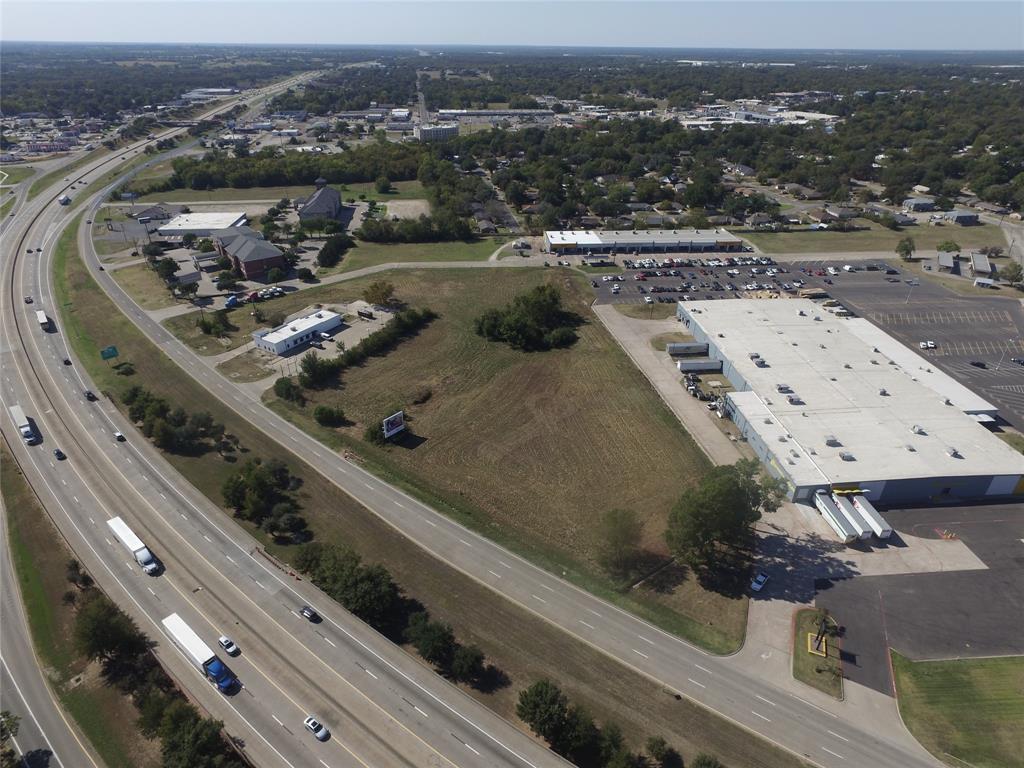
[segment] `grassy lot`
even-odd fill
[[[974,286],[971,278],[958,277],[932,270],[924,270],[925,262],[921,261],[912,262],[901,262],[900,267],[914,276],[939,284],[948,289],[961,295],[972,296],[980,296],[988,298],[1002,298],[1017,299],[1021,298],[1021,293],[1007,286],[992,288],[983,288]],[[997,263],[1006,262],[998,259]]]
[[[228,312],[229,316],[237,329],[219,337],[203,334],[196,323],[201,319],[201,313],[197,311],[175,316],[163,321],[163,325],[181,341],[200,354],[205,355],[214,355],[237,348],[251,340],[251,332],[261,325],[254,322],[246,305],[243,308]],[[296,310],[308,302],[289,302],[290,295],[268,301],[261,302],[260,306],[267,316],[280,310],[289,313],[295,310],[286,308],[294,305]]]
[[[640,590],[620,596],[595,564],[600,543],[593,521],[597,514],[616,507],[635,508],[645,521],[644,547],[654,555],[664,555],[663,532],[668,510],[682,490],[706,469],[706,459],[590,311],[587,281],[566,271],[542,270],[464,270],[396,271],[389,276],[400,298],[413,306],[430,306],[442,317],[394,353],[345,374],[342,388],[310,393],[310,403],[303,409],[270,400],[276,409],[330,445],[355,449],[373,470],[426,499],[430,503],[557,572],[564,571],[586,585],[719,652],[738,647],[743,635],[745,600],[729,599],[704,591],[690,578],[663,594]],[[568,305],[587,320],[574,348],[537,355],[525,354],[479,338],[472,324],[483,309],[507,303],[515,294],[546,281],[565,290]],[[405,408],[422,443],[415,450],[374,448],[360,440],[365,427],[394,405]],[[318,403],[340,406],[355,424],[341,431],[319,428],[309,415]],[[314,290],[306,299],[328,303],[356,298],[371,277]],[[411,402],[427,388],[430,400],[418,406]],[[653,474],[643,468],[652,466],[665,470]],[[643,484],[624,481],[644,475]]]
[[[84,154],[69,164],[57,168],[42,176],[35,179],[29,191],[28,199],[31,199],[54,183],[66,177],[72,177],[75,172],[88,162],[105,157],[111,153],[105,147]]]
[[[394,244],[385,244],[357,241],[357,245],[345,254],[342,260],[336,267],[317,270],[318,277],[322,277],[337,273],[349,272],[369,266],[385,263],[464,261],[486,261],[491,254],[508,239],[500,237],[485,237],[471,242],[458,242]]]
[[[14,195],[10,195],[7,200],[0,205],[0,218],[6,217],[14,205],[15,199]]]
[[[634,319],[664,319],[675,316],[677,306],[674,302],[669,304],[658,303],[650,305],[644,304],[614,304],[615,309],[621,314]]]
[[[5,165],[0,168],[0,184],[7,186],[17,185],[34,174],[36,170],[33,166],[13,165]]]
[[[71,639],[75,608],[62,602],[64,593],[73,588],[65,579],[65,567],[72,554],[38,502],[7,447],[0,448],[0,470],[13,565],[27,615],[33,643],[50,684],[64,708],[68,711],[90,743],[106,764],[147,768],[159,765],[159,744],[147,740],[133,727],[138,713],[129,698],[102,684],[93,665],[79,655]],[[71,681],[81,674],[84,681],[76,685]]]
[[[1024,764],[1024,657],[913,662],[893,651],[891,655],[898,695],[900,713],[911,733],[933,754],[951,765],[970,765],[979,768],[1021,768]]]
[[[135,202],[155,202],[164,201],[187,202],[208,202],[243,200],[278,200],[285,197],[293,200],[299,197],[307,197],[315,190],[312,184],[291,186],[234,188],[227,187],[210,190],[179,189],[144,195]],[[360,194],[365,194],[366,198],[385,202],[390,199],[423,199],[426,195],[419,181],[400,181],[393,184],[393,191],[385,194],[377,193],[372,183],[365,183],[345,185],[331,185],[340,191],[343,199],[351,197],[358,198]]]
[[[817,633],[821,612],[814,609],[805,609],[797,612],[793,640],[793,674],[794,678],[838,699],[843,699],[842,673],[838,643],[832,638],[828,638],[827,657],[823,657],[807,652],[807,633]]]
[[[806,229],[794,229],[789,232],[757,232],[740,229],[732,230],[766,253],[816,253],[870,251],[886,251],[893,252],[898,241],[907,236],[913,237],[918,253],[934,251],[938,243],[952,239],[965,249],[996,245],[1006,247],[1006,241],[1002,230],[995,225],[985,224],[971,227],[949,226],[912,226],[900,231],[889,230],[876,223],[865,220],[857,220],[857,224],[868,228],[853,232],[814,231]]]
[[[57,306],[73,300],[73,311],[62,310],[62,320],[70,341],[98,387],[122,408],[119,395],[136,382],[177,403],[200,403],[248,448],[247,457],[281,457],[303,481],[299,495],[306,517],[318,540],[348,544],[370,562],[383,564],[401,585],[439,620],[452,624],[462,641],[478,644],[494,664],[507,673],[513,684],[492,693],[468,692],[503,716],[513,721],[517,692],[537,678],[551,678],[599,719],[620,722],[629,743],[639,745],[648,735],[664,735],[690,760],[697,751],[712,751],[734,768],[797,768],[802,762],[685,699],[678,701],[653,682],[613,662],[589,646],[570,639],[560,631],[425,553],[310,469],[289,450],[265,437],[216,401],[138,332],[97,287],[76,256],[73,237],[64,237],[57,248]],[[234,467],[213,457],[183,457],[167,454],[167,459],[209,498],[220,500],[220,487]],[[98,349],[116,339],[122,359],[134,362],[136,374],[124,378],[98,360]],[[267,544],[268,549],[286,561],[294,555],[293,549]],[[264,534],[253,529],[252,534],[266,543]]]
[[[111,270],[110,274],[127,293],[145,310],[152,310],[173,306],[177,303],[155,272],[147,264],[136,264],[129,266]]]

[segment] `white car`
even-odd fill
[[[920,341],[919,344],[919,348],[923,350],[927,350],[928,346],[926,341]]]
[[[834,276],[838,275],[838,270],[837,270],[833,267],[828,267],[826,271],[829,275]]]
[[[936,349],[936,343],[930,340],[925,342],[927,346],[928,349]]]
[[[116,441],[121,442],[125,442],[125,436],[119,431],[113,431],[113,435]]]
[[[755,592],[759,592],[763,589],[769,578],[770,577],[766,574],[760,571],[751,582],[751,590]]]
[[[645,296],[645,303],[648,304],[653,304],[654,302],[653,298],[650,296]]]
[[[304,721],[305,728],[311,732],[319,741],[324,742],[330,737],[330,731],[326,726],[317,720],[314,716],[310,715]]]
[[[220,636],[218,639],[218,643],[223,650],[230,656],[236,656],[240,653],[240,649],[238,647],[231,639],[226,636]]]

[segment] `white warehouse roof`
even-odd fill
[[[705,243],[709,244],[722,243],[739,244],[742,239],[723,229],[708,228],[700,230],[696,229],[656,230],[594,230],[545,231],[545,238],[552,247],[618,246],[627,247],[631,245],[644,244],[671,245],[682,243]]]
[[[177,216],[158,228],[159,234],[168,236],[183,235],[190,232],[207,234],[215,230],[239,226],[246,223],[246,216],[244,212],[201,212],[182,214]]]
[[[327,310],[320,310],[312,314],[294,319],[262,335],[262,340],[274,344],[303,334],[308,331],[335,319],[341,317],[337,313]]]
[[[925,383],[916,365],[925,361],[866,320],[840,320],[809,300],[765,300],[691,301],[680,305],[699,326],[732,371],[731,379],[742,378],[749,390],[727,395],[738,411],[763,440],[775,463],[798,485],[833,484],[916,478],[971,476],[1020,476],[1024,471],[1024,457],[977,423],[965,410],[979,405],[955,381],[936,373]]]

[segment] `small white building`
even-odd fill
[[[252,332],[254,345],[259,349],[278,355],[283,355],[315,340],[322,338],[321,334],[326,334],[342,325],[342,315],[328,310],[320,310],[312,314],[293,319],[280,326],[269,330],[263,329]]]
[[[414,137],[424,142],[435,141],[443,141],[448,139],[457,137],[459,133],[459,127],[457,123],[448,123],[430,125],[422,124],[414,126]]]

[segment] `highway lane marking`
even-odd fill
[[[477,750],[467,743],[464,742],[464,746],[475,754],[475,755],[480,756],[480,754]]]
[[[208,541],[208,542],[213,543],[209,536],[205,534],[203,534],[203,538]]]
[[[758,699],[774,707],[777,705],[773,702],[759,695],[755,695]]]
[[[373,672],[366,668],[364,668],[364,671],[375,680],[379,680],[379,679]]]
[[[67,482],[66,481],[64,478],[61,478],[61,481],[64,486],[67,486]]]
[[[541,602],[546,604],[547,602],[546,600],[534,594],[531,594],[531,597]]]
[[[151,587],[147,587],[147,589],[155,598],[156,596],[156,594]]]
[[[695,667],[699,669],[708,674],[713,674],[710,670],[698,664],[694,664]]]
[[[167,499],[166,495],[162,492],[159,493],[159,494],[162,498],[166,500]]]
[[[501,575],[497,573],[492,570],[488,570],[488,574],[489,573],[499,579],[503,578],[502,577]]]
[[[643,636],[638,634],[637,637],[643,641],[653,646],[656,645],[653,641]]]
[[[337,647],[335,643],[325,636],[324,637],[325,642],[326,642],[333,647]]]
[[[835,719],[839,719],[837,715],[817,705],[802,698],[795,694],[789,694],[794,698],[809,706],[810,706],[834,718]]]
[[[91,517],[89,517],[90,522],[94,525],[96,524],[94,519]]]
[[[649,656],[643,653],[636,649],[631,649],[632,651],[645,659],[649,659]]]
[[[691,678],[687,678],[690,682],[704,689],[708,687],[704,684],[694,680]]]
[[[272,714],[272,718],[280,725],[283,727],[284,725],[282,721],[275,715]]]
[[[834,732],[835,731],[827,730],[827,733],[846,742],[849,742],[849,739]]]
[[[592,614],[600,618],[604,618],[601,614],[594,610],[589,608],[586,609]]]
[[[424,518],[424,522],[428,523],[430,526],[436,528],[437,524],[431,520],[426,518]]]
[[[499,564],[503,567],[511,570],[511,566],[503,561],[499,560]]]
[[[840,759],[845,759],[843,756],[825,747],[822,747],[823,750],[828,753]]]
[[[594,626],[581,619],[577,621],[590,629],[596,629]]]
[[[771,720],[763,715],[755,711],[751,710],[751,713],[767,722],[771,722]]]
[[[547,585],[542,584],[541,587],[551,592],[557,591],[553,588]]]
[[[472,547],[472,545],[467,541],[465,539],[459,538],[458,540],[463,544],[468,547]]]
[[[401,502],[395,501],[394,500],[394,505],[402,509],[406,509],[406,508]]]
[[[226,559],[234,564],[237,562],[229,555],[227,555],[225,554]]]
[[[413,705],[414,710],[418,712],[424,717],[429,719],[429,715],[424,711],[417,706]]]
[[[367,488],[371,490],[376,490],[374,486],[364,481],[361,483]]]
[[[186,515],[183,513],[178,512],[181,518],[186,520],[188,519]]]
[[[324,761],[322,759],[318,761],[326,768],[330,768],[329,764],[328,764]]]
[[[73,499],[76,504],[80,504],[78,497],[73,495]]]

